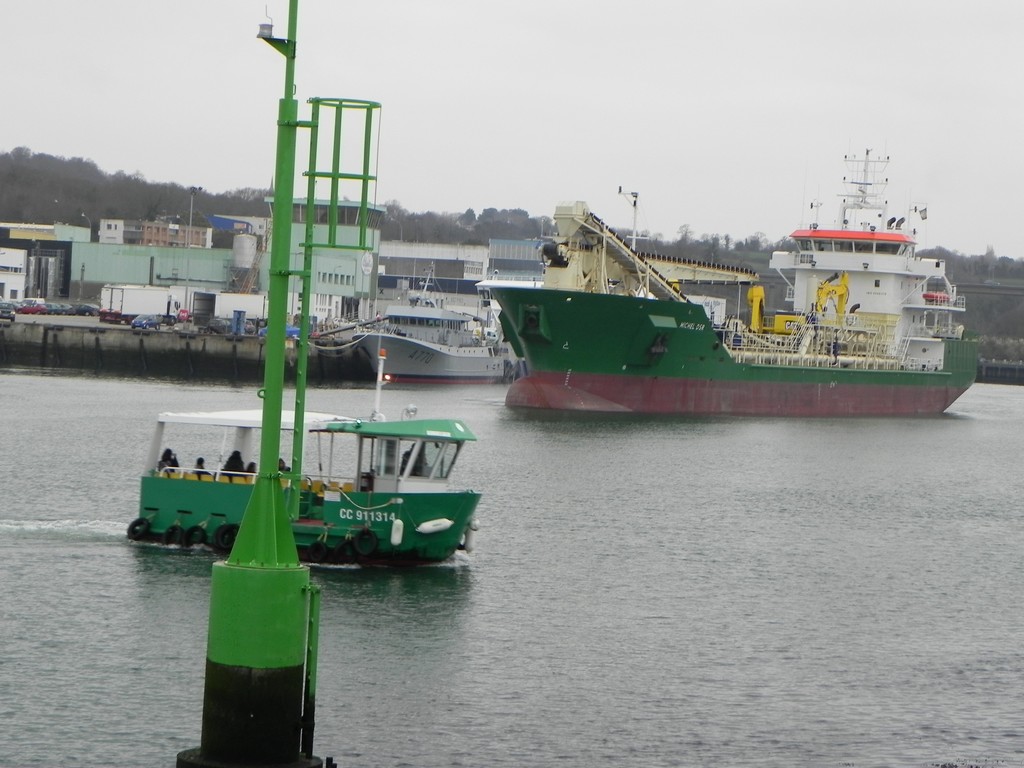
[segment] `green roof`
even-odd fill
[[[393,437],[411,439],[425,439],[439,441],[475,441],[476,437],[462,421],[447,419],[415,419],[413,420],[374,422],[370,421],[349,421],[331,422],[324,425],[323,431],[346,433],[380,437]]]

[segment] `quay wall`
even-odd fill
[[[982,383],[1024,385],[1024,362],[1016,362],[981,360],[978,369],[977,382]]]
[[[262,383],[264,375],[264,339],[259,337],[206,334],[176,330],[140,330],[114,325],[64,325],[58,322],[40,323],[17,322],[0,325],[0,367],[38,368],[104,375],[247,383]],[[307,380],[313,384],[341,384],[348,381],[363,381],[372,376],[368,360],[342,346],[321,348],[310,345]],[[294,382],[297,359],[295,344],[290,341],[286,356],[285,381]]]

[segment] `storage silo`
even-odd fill
[[[232,246],[233,260],[232,264],[235,269],[248,269],[252,267],[255,261],[257,248],[257,236],[249,234],[239,234],[234,237]]]

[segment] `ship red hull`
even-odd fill
[[[512,383],[505,398],[507,406],[557,410],[692,415],[763,415],[821,417],[844,416],[913,416],[942,414],[968,387],[889,383],[868,384],[831,382],[805,383],[770,381],[686,379],[574,373],[570,375],[538,372]]]

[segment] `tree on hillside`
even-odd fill
[[[31,151],[23,146],[6,153],[0,153],[0,220],[36,223],[62,222],[83,225],[90,221],[95,232],[100,218],[153,219],[160,217],[176,217],[187,223],[191,196],[187,187],[173,183],[149,182],[140,172],[130,173],[120,171],[110,174],[103,172],[91,161],[81,158],[65,158]],[[250,188],[221,194],[202,192],[196,196],[192,223],[206,225],[204,211],[230,212],[241,215],[267,216],[267,206],[264,200],[271,191]]]

